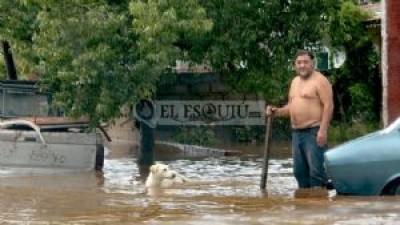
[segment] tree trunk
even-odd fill
[[[17,80],[17,74],[16,69],[11,51],[10,45],[9,45],[8,41],[4,40],[0,40],[1,44],[3,50],[4,60],[6,66],[8,77],[11,80]]]

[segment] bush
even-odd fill
[[[216,140],[214,132],[211,128],[203,126],[196,127],[192,127],[182,126],[184,127],[180,127],[180,131],[173,135],[171,136],[172,140],[182,144],[189,144],[194,145],[209,146],[215,144]]]
[[[328,135],[328,139],[330,143],[336,144],[351,140],[375,131],[379,129],[380,127],[379,122],[371,122],[367,123],[357,122],[353,122],[349,124],[348,124],[336,122],[332,124],[333,125],[329,128]]]

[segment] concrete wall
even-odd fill
[[[130,119],[123,117],[125,118],[121,118],[117,119],[115,124],[109,127],[107,131],[113,141],[111,141],[117,143],[132,144],[137,144],[138,142],[138,134],[137,130],[134,125],[132,120],[128,120]]]
[[[221,81],[217,74],[210,73],[196,74],[182,73],[177,75],[177,81],[173,84],[160,85],[157,92],[156,97],[157,100],[225,100],[260,100],[261,96],[256,93],[236,93],[227,85]]]
[[[112,141],[105,144],[109,151],[107,151],[107,158],[115,158],[126,157],[126,155],[135,154],[139,148],[139,133],[136,129],[132,121],[127,118],[119,118],[114,125],[110,126],[107,131],[112,140]]]

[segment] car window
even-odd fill
[[[400,128],[400,117],[392,123],[387,127],[380,132],[383,134],[390,133],[395,130],[399,130]]]

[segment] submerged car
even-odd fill
[[[35,83],[23,81],[0,81],[0,172],[20,173],[65,172],[76,171],[101,170],[103,166],[104,156],[104,149],[102,129],[90,129],[88,118],[71,119],[64,117],[61,112],[51,107],[51,94],[40,92]]]
[[[325,164],[328,176],[332,183],[338,194],[353,195],[400,195],[400,118],[399,118],[386,128],[369,134],[351,141],[342,144],[329,150],[325,154]]]

